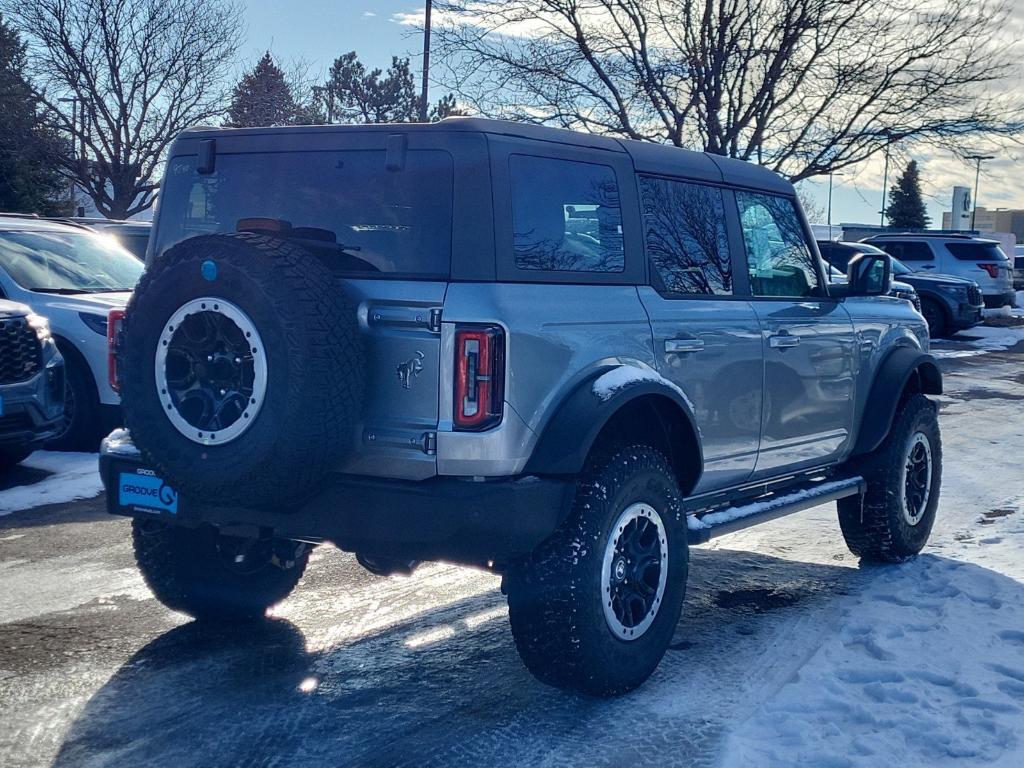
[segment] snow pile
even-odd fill
[[[692,405],[682,390],[676,385],[662,376],[656,370],[630,365],[622,365],[603,374],[595,380],[592,389],[593,393],[602,401],[607,401],[620,391],[632,385],[643,382],[654,382],[673,390],[692,408]]]
[[[62,503],[97,496],[103,489],[98,470],[98,459],[96,453],[68,453],[40,451],[33,454],[23,462],[21,466],[53,473],[37,482],[0,491],[0,515],[5,515],[15,511],[48,504]]]

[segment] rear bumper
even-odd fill
[[[340,474],[331,476],[310,500],[288,511],[211,507],[177,495],[157,480],[128,441],[105,441],[99,458],[109,513],[184,525],[255,526],[285,538],[331,542],[343,549],[378,556],[482,564],[488,561],[502,562],[530,553],[559,526],[569,511],[575,488],[573,480],[530,476],[476,482],[443,476],[423,481],[401,481]],[[138,506],[140,488],[152,494],[153,505]]]
[[[984,302],[986,308],[999,308],[1008,305],[1012,306],[1015,303],[1016,297],[1015,291],[1010,290],[999,293],[984,294]]]

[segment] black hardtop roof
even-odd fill
[[[189,139],[222,138],[234,135],[268,135],[278,133],[293,133],[410,132],[473,132],[550,142],[629,154],[637,172],[657,175],[678,176],[793,195],[794,191],[791,183],[773,171],[749,162],[657,143],[623,139],[519,122],[473,117],[451,117],[436,123],[375,124],[238,128],[199,127],[187,129],[180,137]]]

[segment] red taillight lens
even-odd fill
[[[108,374],[109,383],[114,392],[119,392],[119,377],[117,365],[117,359],[118,347],[125,314],[124,309],[114,309],[109,311],[107,321]]]
[[[979,263],[978,266],[982,269],[986,271],[991,278],[997,278],[999,273],[999,265],[994,263]]]
[[[501,421],[503,410],[504,388],[504,333],[500,327],[466,327],[457,328],[455,338],[455,379],[454,422],[456,429],[466,431],[479,431],[493,427]]]

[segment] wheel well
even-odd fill
[[[599,445],[618,444],[645,444],[664,452],[671,462],[683,496],[688,495],[696,485],[702,471],[697,436],[690,420],[678,405],[667,397],[656,395],[645,395],[631,400],[614,413],[598,434],[591,451]]]
[[[905,384],[900,396],[900,404],[914,394],[942,394],[941,374],[937,367],[929,363],[922,363],[914,368]]]
[[[54,335],[54,341],[65,361],[73,360],[74,364],[85,374],[91,387],[91,391],[98,394],[98,388],[92,370],[83,354],[78,350],[72,342],[61,336]]]

